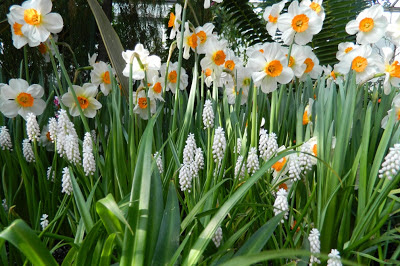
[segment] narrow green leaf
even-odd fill
[[[90,232],[90,231],[93,226],[93,221],[90,215],[90,210],[87,206],[82,193],[77,183],[72,170],[69,168],[70,175],[71,177],[71,181],[73,189],[73,193],[75,200],[77,204],[78,210],[83,220],[86,230],[86,232]]]
[[[253,234],[244,244],[238,251],[235,255],[236,258],[236,256],[247,255],[252,254],[260,252],[265,245],[268,241],[271,236],[282,219],[284,215],[284,213],[283,212],[278,215],[277,215],[272,218],[264,225]]]
[[[33,265],[57,265],[56,261],[45,246],[31,228],[22,220],[18,219],[0,233],[0,237],[3,241],[4,244],[4,240],[9,242],[21,251]]]
[[[173,255],[177,250],[179,245],[180,225],[180,214],[178,198],[177,197],[175,185],[171,182],[169,187],[169,191],[163,217],[156,248],[155,251],[152,265],[167,265],[171,260]]]
[[[114,69],[115,69],[117,75],[123,89],[124,94],[128,99],[128,90],[129,92],[128,80],[122,73],[126,64],[122,57],[122,53],[124,49],[118,36],[104,12],[99,4],[97,0],[87,0],[92,11],[98,26],[104,44]]]
[[[102,250],[101,257],[99,265],[102,266],[106,266],[110,265],[112,251],[113,251],[114,242],[116,237],[116,234],[114,233],[110,235],[109,236],[105,242]]]

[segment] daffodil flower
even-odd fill
[[[375,5],[371,7],[364,10],[357,16],[356,20],[353,20],[347,23],[346,28],[346,32],[351,35],[357,34],[357,39],[356,39],[359,44],[370,44],[378,42],[385,34],[386,28],[388,23],[386,18],[384,15],[384,8],[380,5]]]
[[[183,58],[188,59],[190,58],[190,50],[192,49],[194,52],[198,45],[198,36],[195,32],[191,32],[189,28],[189,23],[187,22],[186,21],[185,26],[183,45],[184,52],[183,53]],[[177,43],[179,44],[181,39],[181,35],[178,35],[177,38]],[[178,48],[180,47],[178,44]]]
[[[174,39],[176,35],[177,32],[179,32],[180,24],[181,17],[182,7],[180,4],[175,4],[175,13],[171,12],[168,24],[168,28],[171,28],[170,39]]]
[[[44,90],[42,86],[35,84],[29,86],[28,82],[22,79],[10,79],[9,85],[5,84],[0,84],[0,110],[6,117],[10,118],[14,118],[19,114],[26,120],[28,113],[33,113],[37,116],[43,113],[46,106],[46,102],[40,98],[44,95]]]
[[[399,121],[400,119],[400,94],[399,94],[395,96],[392,102],[392,108],[388,111],[388,115],[387,115],[382,119],[381,123],[381,127],[385,130],[390,116],[392,112],[395,112],[396,120],[397,121]]]
[[[342,60],[349,52],[358,47],[360,46],[350,42],[343,42],[338,45],[338,52],[336,53],[336,57],[338,60]]]
[[[149,55],[149,51],[144,48],[142,44],[138,44],[135,46],[135,50],[129,50],[122,52],[122,56],[126,62],[126,66],[123,71],[123,75],[129,78],[130,70],[130,64],[132,61],[132,78],[136,80],[143,80],[145,77],[145,71],[159,71],[161,64],[161,60],[159,56],[153,55]],[[138,56],[141,62],[139,62],[136,56]],[[151,78],[147,77],[149,79]]]
[[[86,117],[91,118],[95,117],[97,110],[101,108],[102,104],[95,99],[98,92],[96,85],[89,83],[85,83],[82,87],[77,85],[73,85],[74,90],[78,101],[83,113]],[[71,116],[80,116],[78,105],[76,104],[70,88],[69,88],[67,93],[62,96],[62,101],[64,105],[68,107]]]
[[[176,92],[176,90],[178,82],[178,62],[174,62],[174,63],[171,62],[168,68],[168,73],[166,73],[166,65],[165,63],[161,66],[160,70],[161,74],[161,80],[164,85],[166,89],[166,91],[171,91],[174,95]],[[185,69],[181,66],[180,82],[179,86],[180,90],[185,90],[188,85],[188,76],[186,73]],[[167,84],[164,84],[165,78],[167,79]]]
[[[24,2],[23,2],[22,6],[15,5],[10,8],[10,13],[15,13],[16,22],[22,25],[21,30],[22,34],[28,38],[33,41],[41,42],[45,42],[49,37],[51,33],[58,33],[62,31],[63,25],[63,20],[61,16],[57,13],[50,13],[52,8],[52,0],[29,0]]]
[[[273,37],[275,37],[277,29],[277,24],[278,18],[285,5],[287,1],[288,0],[284,0],[280,2],[267,7],[266,8],[263,14],[263,17],[267,22],[266,28],[269,34]]]
[[[153,115],[156,111],[156,104],[154,100],[146,97],[146,94],[144,90],[140,90],[139,92],[133,92],[133,97],[135,105],[134,109],[133,110],[134,113],[139,115],[142,119],[147,120],[149,119],[149,114],[148,105],[150,104],[150,111]],[[149,104],[148,100],[151,100]]]
[[[7,14],[8,22],[10,24],[11,28],[13,44],[18,50],[27,44],[31,47],[35,47],[39,45],[41,41],[30,39],[22,33],[21,29],[23,25],[17,22],[15,8],[13,8],[14,6],[10,7],[10,12],[11,13]]]
[[[309,75],[312,79],[318,79],[322,73],[322,68],[319,64],[319,60],[313,52],[311,47],[305,45],[304,50],[306,58],[303,63],[306,67],[304,71],[304,72],[300,78],[300,81],[305,81],[307,76]]]
[[[304,6],[299,6],[298,1],[293,1],[290,5],[288,9],[288,13],[283,14],[279,16],[278,21],[278,28],[282,33],[282,39],[285,44],[290,45],[294,42],[300,45],[304,45],[311,41],[313,36],[321,31],[323,21],[313,10],[308,7]]]
[[[269,93],[277,89],[277,83],[286,84],[292,80],[294,75],[292,69],[288,66],[288,62],[283,49],[278,43],[266,43],[263,47],[264,53],[259,52],[255,52],[251,58],[249,58],[248,65],[251,66],[254,71],[252,75],[254,82],[256,86],[261,86],[261,90],[265,93]]]
[[[92,84],[97,85],[95,86],[100,86],[100,89],[105,96],[107,96],[110,92],[112,88],[111,79],[114,74],[115,76],[115,72],[112,68],[111,74],[109,67],[105,62],[101,61],[93,64],[93,69],[90,74]]]
[[[205,54],[207,45],[208,42],[211,37],[214,37],[212,32],[215,26],[211,23],[207,23],[202,26],[197,27],[195,30],[196,34],[198,38],[198,43],[197,52],[200,54]]]
[[[307,66],[304,63],[307,57],[305,49],[305,46],[297,45],[298,44],[293,44],[290,56],[288,59],[288,66],[293,70],[294,74],[297,78],[299,78],[303,75],[305,70]],[[285,50],[285,55],[287,58],[288,54],[288,49],[284,48]]]
[[[213,82],[217,82],[219,79],[223,69],[225,63],[226,57],[226,51],[227,41],[224,40],[220,41],[215,38],[211,38],[213,39],[210,39],[208,44],[205,56],[200,62],[200,64],[203,70],[205,70],[210,69],[211,71],[211,75],[210,75],[213,81]]]
[[[394,44],[397,46],[400,46],[400,16],[398,16],[395,22],[388,25],[386,32],[387,36],[389,36]]]
[[[390,94],[391,90],[391,86],[396,87],[400,87],[400,65],[399,61],[395,60],[394,62],[390,63],[394,53],[393,49],[389,47],[383,47],[382,49],[385,67],[384,93],[387,95]]]
[[[322,5],[323,0],[312,0],[314,1],[307,0],[303,0],[300,4],[300,5],[308,7],[311,9],[323,20],[325,19],[325,14],[324,9]]]

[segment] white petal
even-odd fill
[[[359,22],[355,21],[357,20],[353,20],[349,22],[348,22],[345,28],[347,33],[351,35],[352,35],[356,34],[359,30]]]
[[[18,94],[19,93],[15,90],[10,86],[6,84],[0,84],[0,96],[4,99],[10,99],[14,100],[17,96]]]
[[[60,33],[63,27],[63,21],[62,16],[56,13],[50,13],[43,17],[43,20],[42,24],[49,32],[54,33]]]
[[[5,116],[9,118],[12,118],[17,116],[18,112],[21,107],[15,102],[17,101],[11,100],[6,100],[8,101],[4,101],[0,107],[3,114]]]
[[[29,86],[27,90],[27,93],[31,94],[32,97],[37,98],[41,98],[44,94],[44,90],[42,86],[38,84],[34,84],[30,86]]]

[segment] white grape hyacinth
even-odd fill
[[[79,148],[79,141],[77,136],[73,134],[69,134],[65,139],[65,150],[66,156],[68,160],[76,165],[79,165],[80,163],[81,158]]]
[[[386,156],[380,170],[379,171],[379,178],[387,177],[390,181],[391,180],[399,173],[400,167],[400,143],[396,143],[398,144],[394,144],[394,147],[389,148],[389,152]]]
[[[268,134],[266,129],[260,129],[259,149],[260,153],[260,157],[265,161],[267,161],[275,155],[278,149],[278,146],[276,134],[272,132],[273,133]]]
[[[234,175],[240,180],[244,179],[246,171],[246,165],[243,161],[244,159],[242,155],[238,156],[237,162],[236,162]]]
[[[85,175],[88,176],[93,175],[96,169],[96,165],[95,160],[93,153],[93,144],[90,132],[86,132],[84,137],[83,146],[83,160],[82,164],[84,169]]]
[[[301,171],[302,173],[301,165],[299,160],[299,156],[296,154],[291,154],[287,157],[289,157],[288,166],[288,170],[289,178],[292,179],[294,180],[292,181],[299,181],[301,178]]]
[[[31,143],[30,143],[29,139],[24,139],[22,145],[23,154],[25,158],[28,163],[35,162],[35,158]]]
[[[62,180],[62,193],[65,193],[70,196],[73,191],[70,174],[69,169],[68,167],[64,167],[62,173],[63,173]]]
[[[327,266],[342,266],[341,258],[338,250],[334,249],[332,249],[328,256],[329,256],[329,258],[327,262]]]
[[[41,221],[40,223],[43,231],[49,224],[48,217],[48,215],[47,214],[43,214],[40,220]]]
[[[28,113],[26,121],[26,129],[28,138],[30,141],[39,140],[40,133],[40,129],[38,123],[36,119],[36,115],[33,113]]]
[[[222,234],[222,228],[220,227],[218,227],[213,237],[212,236],[212,240],[217,248],[220,246],[222,239],[223,235]]]
[[[8,211],[8,206],[6,200],[7,199],[3,199],[2,201],[2,205],[5,211]]]
[[[185,164],[189,164],[194,161],[196,149],[197,148],[196,145],[194,135],[195,134],[189,133],[188,137],[186,141],[186,144],[183,151],[183,163]]]
[[[183,164],[179,172],[179,180],[181,191],[188,191],[190,194],[192,185],[191,182],[193,178],[194,172],[193,174],[193,170],[190,164]]]
[[[47,170],[47,180],[50,180],[50,174],[51,176],[51,181],[54,182],[55,178],[55,173],[56,172],[52,171],[52,166],[49,166]]]
[[[314,254],[310,256],[310,265],[314,264],[312,263],[316,263],[320,264],[320,260],[314,255],[318,255],[320,252],[320,233],[318,229],[314,228],[313,228],[310,233],[309,237],[308,238],[310,245],[310,252]]]
[[[6,126],[1,126],[0,129],[0,146],[2,150],[7,150],[12,151],[12,144],[10,135]]]
[[[214,161],[214,162],[218,164],[218,168],[219,167],[224,157],[226,146],[226,139],[224,134],[224,130],[222,127],[218,127],[215,131],[213,144],[212,146],[212,150]]]
[[[254,174],[258,169],[259,171],[259,162],[257,152],[257,148],[253,147],[251,147],[248,155],[247,162],[247,167],[249,174]]]
[[[206,100],[203,111],[202,118],[203,116],[204,129],[212,128],[214,125],[214,113],[211,100]]]
[[[160,174],[164,173],[163,172],[163,164],[161,154],[158,152],[156,152],[153,156],[156,160],[156,164]]]
[[[54,143],[56,139],[57,135],[57,128],[58,126],[56,118],[52,117],[50,118],[49,119],[48,126],[51,142]]]
[[[275,216],[283,212],[284,212],[284,216],[282,220],[281,219],[281,223],[283,223],[285,222],[283,221],[288,219],[289,210],[288,199],[287,201],[288,192],[283,188],[282,188],[277,192],[276,197],[274,204],[274,212]]]
[[[237,138],[237,141],[235,149],[236,153],[239,154],[241,153],[242,140],[241,138]]]
[[[204,169],[204,158],[203,153],[201,148],[196,148],[194,161],[194,165],[196,173],[197,176],[199,170],[202,169]]]

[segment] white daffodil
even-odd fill
[[[274,164],[273,164],[271,168],[274,170],[273,174],[274,180],[279,180],[279,177],[285,176],[288,171],[287,163],[289,158],[290,157],[284,156],[286,157],[282,157],[279,161]],[[277,153],[279,153],[286,149],[286,147],[284,146],[280,146],[276,152]],[[276,183],[275,181],[274,183]]]
[[[178,62],[173,63],[171,62],[168,68],[168,73],[166,73],[166,65],[165,63],[162,65],[160,70],[161,74],[161,80],[163,85],[165,81],[165,77],[167,80],[167,84],[165,85],[166,91],[172,90],[170,91],[174,94],[175,94],[178,83]],[[185,68],[181,67],[180,79],[179,86],[180,90],[185,90],[188,85],[188,76],[186,73]]]
[[[341,80],[341,76],[339,77],[338,78],[338,71],[336,69],[336,64],[334,69],[329,65],[325,66],[322,66],[323,71],[325,76],[328,78],[326,78],[327,84],[327,86],[329,89],[332,81],[336,83],[338,82],[338,80],[340,77]]]
[[[307,55],[305,50],[305,46],[298,45],[293,43],[291,52],[290,57],[288,60],[288,66],[293,70],[294,74],[297,78],[299,78],[303,75],[305,70],[306,70],[306,64],[304,64],[305,59],[306,61]],[[287,58],[288,54],[288,49],[285,48],[285,55]]]
[[[247,57],[251,57],[254,52],[259,52],[264,53],[263,46],[265,44],[261,43],[258,43],[248,47],[246,51],[246,53]]]
[[[249,58],[248,64],[254,71],[252,75],[255,85],[261,86],[261,90],[265,93],[271,92],[277,89],[277,83],[286,84],[292,80],[294,75],[292,69],[286,65],[288,65],[288,61],[282,48],[279,43],[267,43],[263,46],[264,54],[257,52],[253,53],[253,57]]]
[[[96,111],[102,107],[102,104],[95,99],[98,92],[96,85],[90,83],[86,83],[82,86],[73,85],[74,90],[80,106],[82,110],[84,115],[89,118],[95,117]],[[62,101],[65,106],[69,107],[69,112],[71,116],[76,116],[80,115],[78,106],[76,104],[70,88],[69,88],[67,93],[62,96]]]
[[[156,100],[164,101],[164,99],[162,97],[162,84],[164,84],[164,80],[163,77],[159,77],[158,75],[153,77],[152,82],[148,84],[149,86],[148,97],[155,100],[158,99]]]
[[[96,53],[94,53],[91,57],[89,53],[88,56],[88,62],[90,66],[93,66],[96,62],[96,61],[98,54]]]
[[[156,105],[155,100],[152,100],[151,98],[147,98],[144,90],[140,90],[137,94],[137,92],[133,92],[133,97],[135,105],[133,112],[139,115],[142,119],[147,120],[149,119],[148,100],[149,99],[150,101],[150,113],[153,114],[156,112]]]
[[[397,60],[391,63],[390,64],[392,57],[393,59],[394,52],[392,48],[388,47],[383,47],[382,49],[385,67],[384,93],[387,95],[390,94],[392,85],[394,87],[400,87],[400,64]]]
[[[111,74],[109,67],[105,62],[101,61],[96,63],[92,64],[93,68],[93,69],[90,74],[92,84],[99,86],[100,84],[100,89],[105,96],[107,96],[110,92],[112,88],[111,79],[111,78],[115,73],[114,69],[110,69],[112,70]]]
[[[305,125],[306,125],[311,122],[312,116],[312,108],[314,101],[312,98],[309,98],[309,103],[305,108],[303,115],[303,120],[302,124]]]
[[[312,79],[318,79],[322,73],[322,68],[319,64],[319,60],[313,52],[311,47],[307,46],[304,47],[305,54],[307,58],[305,59],[303,63],[306,67],[303,74],[300,78],[301,81],[305,81],[308,74]]]
[[[395,22],[388,25],[390,26],[387,27],[386,34],[387,36],[391,38],[392,42],[397,46],[400,46],[400,16],[398,16]]]
[[[10,79],[9,85],[5,84],[0,84],[0,110],[6,117],[11,118],[15,117],[19,114],[26,120],[28,113],[33,113],[37,116],[43,113],[46,106],[46,102],[40,98],[44,95],[44,91],[43,87],[37,84],[33,84],[29,86],[28,82],[22,79]]]
[[[368,45],[361,45],[361,46],[353,50],[347,54],[341,62],[336,65],[337,70],[342,74],[347,74],[351,69],[355,71],[357,84],[364,82],[372,78],[377,73],[383,73],[384,67],[381,57],[375,53],[373,53],[372,48]]]
[[[288,0],[284,0],[280,2],[267,7],[266,8],[264,12],[263,17],[267,22],[267,23],[266,27],[269,34],[273,37],[275,37],[276,32],[277,28],[277,24],[278,18],[285,5],[287,1]]]
[[[211,0],[205,0],[204,3],[204,9],[208,9],[210,7],[211,1]],[[224,0],[212,0],[212,1],[218,3],[220,3]]]
[[[171,28],[170,39],[174,39],[176,35],[177,32],[179,32],[181,16],[182,8],[183,7],[179,4],[175,4],[175,13],[171,12],[168,24],[168,28]]]
[[[382,119],[381,123],[381,127],[384,129],[386,128],[389,118],[392,112],[395,112],[396,120],[397,121],[399,121],[400,119],[400,94],[399,94],[395,96],[392,102],[392,108],[388,111],[388,115],[387,115]]]
[[[198,36],[194,33],[190,31],[188,21],[187,23],[186,21],[185,26],[183,45],[184,52],[183,53],[183,58],[188,59],[190,58],[190,52],[191,48],[194,52],[198,44]],[[177,38],[177,43],[180,44],[181,36],[182,35],[178,35]],[[180,46],[181,45],[178,45],[178,49]]]
[[[16,18],[16,14],[14,6],[10,7],[10,12],[11,13],[7,14],[8,22],[10,24],[11,28],[13,44],[17,49],[19,49],[26,45],[28,43],[30,47],[35,47],[39,45],[41,41],[30,39],[23,34],[21,30],[23,24],[18,23]]]
[[[307,0],[303,0],[300,4],[300,5],[308,7],[314,11],[323,21],[325,18],[325,14],[324,9],[322,5],[323,0],[312,0],[314,1]]]
[[[211,39],[209,38],[216,38],[212,33],[215,27],[212,23],[207,23],[202,26],[197,27],[195,30],[196,34],[198,38],[198,45],[197,50],[198,54],[205,54],[208,41]]]
[[[222,40],[220,41],[214,38],[213,38],[208,42],[205,56],[200,62],[201,67],[204,71],[208,68],[212,71],[211,76],[214,82],[219,79],[223,69],[226,58],[226,50],[227,42],[226,40]]]
[[[10,8],[10,12],[15,12],[16,23],[22,24],[21,31],[25,36],[33,41],[44,42],[48,39],[51,33],[58,33],[62,31],[63,25],[63,20],[61,16],[57,13],[50,13],[52,8],[52,0],[30,0],[23,2],[22,6],[15,5]]]
[[[151,71],[151,70],[155,71],[159,70],[161,65],[161,60],[159,56],[153,55],[149,55],[149,51],[144,48],[142,44],[138,44],[135,46],[135,50],[129,50],[122,52],[122,56],[127,64],[123,71],[123,76],[129,77],[131,58],[132,60],[132,78],[136,80],[143,80],[145,77],[145,71]],[[141,62],[141,65],[137,59],[135,55],[134,57],[135,52],[139,57]]]
[[[246,67],[244,67],[240,65],[237,70],[237,89],[236,96],[240,92],[240,88],[242,90],[241,101],[241,105],[245,104],[247,102],[248,96],[249,91],[251,83],[251,78],[252,72],[250,68]]]
[[[341,61],[349,52],[358,47],[360,46],[350,42],[343,42],[338,45],[338,52],[336,54],[336,58]]]
[[[311,41],[313,36],[321,31],[322,27],[323,21],[313,10],[308,7],[304,6],[299,6],[298,1],[293,1],[290,5],[288,9],[288,13],[283,14],[279,16],[278,21],[278,28],[282,33],[282,39],[285,44],[290,45],[294,42],[300,45],[304,45]]]
[[[353,20],[347,23],[346,28],[346,32],[351,35],[358,34],[356,39],[359,44],[370,44],[378,42],[385,34],[386,28],[388,23],[386,18],[384,15],[384,8],[380,5],[375,5],[371,7],[364,10],[357,16],[356,20]]]

